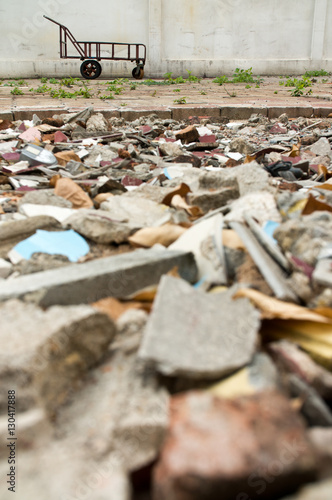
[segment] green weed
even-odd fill
[[[227,76],[223,75],[219,77],[218,77],[213,80],[213,83],[218,83],[220,86],[226,83],[230,83],[230,81]]]
[[[192,72],[188,70],[186,70],[188,73],[188,79],[186,79],[190,82],[200,82],[201,78],[197,77],[193,75],[192,76]]]
[[[186,104],[187,102],[186,97],[180,97],[179,99],[175,99],[173,102],[176,104]]]
[[[81,80],[80,78],[76,78],[71,77],[67,78],[62,78],[60,82],[61,85],[64,85],[68,87],[71,87],[79,82],[81,82]]]
[[[92,98],[93,96],[89,90],[85,85],[83,82],[83,87],[85,88],[81,88],[77,93],[77,96],[81,96],[88,99],[88,98]]]
[[[236,68],[234,73],[233,76],[232,83],[247,83],[254,82],[254,79],[252,75],[252,68],[247,69],[247,70]]]
[[[15,81],[9,81],[5,84],[4,85],[4,86],[17,87],[17,82]]]
[[[24,95],[24,92],[20,89],[18,87],[14,87],[16,88],[12,89],[10,93],[14,95]]]
[[[151,79],[147,79],[140,83],[140,85],[155,86],[160,86],[169,85],[168,81],[156,81]]]
[[[324,76],[328,76],[332,73],[326,71],[322,69],[321,70],[311,71],[306,71],[304,75],[304,76],[309,78],[316,77]]]
[[[304,89],[305,89],[312,86],[312,84],[310,78],[303,75],[301,79],[293,78],[288,78],[285,85],[287,87],[294,87],[294,88],[291,92],[291,96],[298,97],[303,95],[304,93]],[[310,89],[305,92],[306,96],[312,93],[312,89]]]
[[[38,87],[35,91],[37,93],[46,93],[50,91],[52,89],[45,84],[43,85]]]
[[[102,100],[109,100],[114,99],[114,97],[112,93],[108,94],[110,95],[106,95],[100,96],[101,101]]]

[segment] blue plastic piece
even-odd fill
[[[273,234],[275,230],[280,224],[277,222],[269,220],[264,225],[263,229],[266,234],[271,237],[276,244],[278,242],[273,238]]]
[[[164,170],[164,174],[167,178],[171,180],[172,178],[169,173],[167,168],[166,167],[162,170]]]
[[[39,252],[53,255],[56,254],[60,254],[68,257],[71,262],[77,262],[78,259],[88,253],[90,249],[85,239],[73,230],[62,231],[58,232],[51,232],[43,230],[37,230],[35,234],[23,241],[17,244],[13,249],[25,259],[30,259],[33,253]]]

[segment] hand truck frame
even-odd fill
[[[82,77],[88,79],[93,79],[97,78],[101,75],[102,69],[101,65],[99,61],[104,60],[111,60],[118,61],[122,60],[136,62],[136,66],[132,71],[132,76],[136,79],[142,79],[144,75],[144,67],[146,60],[146,45],[138,43],[104,42],[82,41],[77,41],[68,28],[60,23],[44,15],[44,18],[58,25],[59,27],[60,58],[69,59],[79,59],[83,61],[81,65],[80,70]],[[117,46],[127,47],[126,57],[119,57],[115,55]],[[79,55],[68,55],[68,42],[71,42],[74,47],[77,51]],[[110,46],[110,49],[107,47],[111,54],[109,57],[102,56],[102,51],[106,46]]]

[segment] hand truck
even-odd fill
[[[77,41],[68,28],[54,20],[44,15],[45,18],[59,26],[60,58],[69,59],[79,59],[83,61],[81,65],[80,70],[82,77],[88,79],[96,79],[101,75],[102,69],[100,62],[102,59],[118,61],[121,60],[127,60],[132,62],[136,62],[136,66],[132,71],[132,76],[136,79],[142,79],[144,75],[144,67],[146,60],[146,46],[143,44],[105,42]],[[77,55],[68,55],[68,41],[70,41],[79,54]],[[120,57],[116,56],[116,49],[119,45],[120,49],[126,46],[126,56]],[[106,56],[102,55],[102,51],[106,52],[110,55]]]

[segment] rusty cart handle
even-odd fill
[[[65,26],[58,22],[54,20],[49,17],[44,15],[43,17],[52,22],[60,26],[61,27],[65,28]]]

